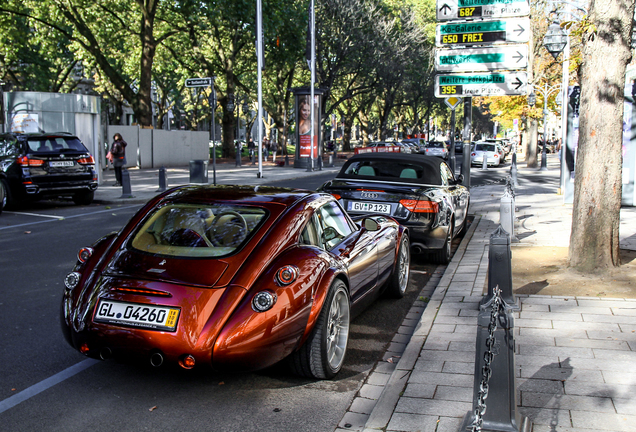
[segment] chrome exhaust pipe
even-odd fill
[[[163,364],[164,358],[162,354],[158,352],[154,352],[150,357],[150,364],[154,367],[159,367]]]
[[[104,348],[102,348],[99,353],[99,358],[102,360],[106,360],[108,359],[112,356],[112,352],[110,348],[106,347]]]

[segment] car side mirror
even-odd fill
[[[368,231],[377,231],[381,228],[380,227],[379,223],[375,220],[371,218],[364,218],[362,226]]]
[[[464,178],[463,174],[460,174],[456,177],[457,183],[463,184],[464,182]]]
[[[323,244],[327,243],[332,240],[339,237],[339,235],[335,228],[331,227],[326,227],[323,231],[321,238]]]

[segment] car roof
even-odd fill
[[[416,164],[422,166],[429,174],[428,178],[432,177],[437,179],[441,178],[440,171],[441,164],[445,163],[441,158],[434,156],[430,156],[419,154],[389,153],[380,152],[378,153],[366,153],[355,155],[349,158],[336,178],[344,178],[349,179],[353,178],[344,174],[349,165],[356,162],[373,161],[392,162],[408,164]],[[420,183],[413,179],[408,183]],[[382,181],[382,177],[378,177],[378,181]]]
[[[278,204],[279,205],[290,206],[302,199],[316,193],[312,191],[306,190],[288,188],[264,186],[215,185],[186,185],[167,191],[163,197],[163,202],[167,201],[185,203],[208,203],[220,201],[250,204],[258,204],[265,207]]]

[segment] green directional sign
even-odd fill
[[[435,80],[435,96],[442,98],[453,96],[459,97],[488,96],[520,95],[527,94],[527,73],[523,72],[506,72],[502,73],[466,74],[465,73],[455,74],[444,74],[436,75]]]
[[[525,44],[517,44],[513,45],[505,45],[482,48],[470,48],[452,49],[444,50],[440,49],[436,50],[436,54],[435,67],[437,72],[474,72],[504,70],[523,70],[527,69],[528,63],[528,46]]]
[[[444,21],[462,19],[489,18],[498,18],[528,16],[530,12],[530,8],[528,0],[437,0],[437,21]]]
[[[531,33],[530,22],[529,18],[512,18],[505,20],[466,21],[438,24],[436,30],[436,46],[441,47],[467,46],[478,45],[485,45],[507,43],[524,43],[528,42]]]

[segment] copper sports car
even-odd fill
[[[350,319],[384,291],[394,297],[402,297],[408,284],[410,260],[408,230],[389,217],[375,214],[353,220],[330,194],[279,188],[228,186],[181,186],[157,196],[139,211],[120,232],[104,236],[91,247],[80,250],[75,268],[66,278],[62,307],[62,326],[67,342],[89,357],[130,359],[142,357],[156,367],[164,363],[176,363],[187,369],[200,365],[209,365],[218,370],[253,370],[265,368],[287,358],[294,373],[315,378],[331,378],[340,370],[346,353]]]

